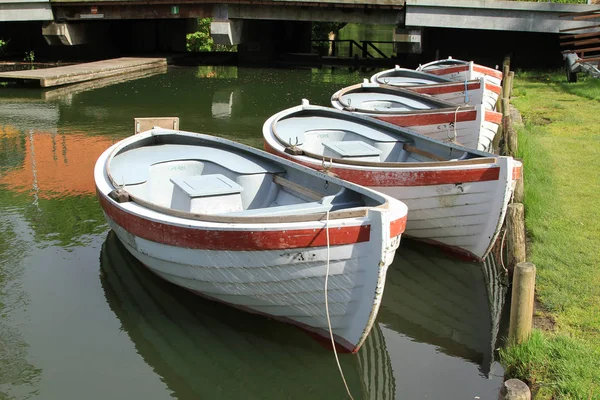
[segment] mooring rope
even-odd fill
[[[458,112],[461,107],[461,105],[458,105],[456,109],[454,115],[453,133],[453,137],[452,137],[448,135],[446,136],[454,142],[458,144],[460,144],[457,140],[457,133],[456,129],[457,121],[457,116]]]
[[[325,301],[326,313],[330,337],[337,365],[343,382],[348,395],[351,400],[354,400],[347,383],[341,366],[337,352],[332,329],[329,311],[328,302],[328,281],[330,266],[330,247],[329,224],[329,210],[327,210],[326,215],[326,231],[327,253],[326,267],[325,284],[324,288],[325,290]]]

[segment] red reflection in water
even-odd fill
[[[93,136],[88,136],[82,133],[57,134],[53,133],[35,131],[26,135],[25,148],[25,158],[22,167],[11,171],[0,178],[0,183],[17,192],[35,191],[39,197],[47,199],[72,195],[93,194],[95,190],[93,174],[94,164],[101,153],[115,142],[112,138]]]

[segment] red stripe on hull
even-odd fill
[[[500,125],[502,121],[502,114],[498,112],[487,110],[485,113],[485,121],[494,123],[498,125]]]
[[[449,123],[471,121],[476,120],[477,114],[477,110],[459,110],[458,112],[450,111],[419,114],[397,115],[370,115],[373,117],[402,127],[421,126]]]
[[[473,70],[480,73],[493,77],[498,78],[496,79],[502,80],[503,76],[502,72],[498,70],[480,65],[478,64],[474,64],[473,66]]]
[[[392,238],[396,237],[400,235],[405,231],[407,218],[402,218],[394,221],[390,224],[390,238]]]
[[[422,94],[435,95],[453,93],[457,93],[464,92],[465,88],[464,83],[451,83],[435,86],[429,85],[425,85],[410,87],[408,89]],[[467,90],[471,91],[475,90],[479,90],[481,87],[480,82],[474,82],[467,85]]]
[[[422,72],[425,72],[430,73],[436,75],[442,75],[454,73],[459,72],[468,71],[468,65],[461,65],[459,66],[449,67],[437,68],[427,69]]]
[[[501,91],[501,86],[493,84],[493,83],[486,82],[485,89],[488,90],[489,90],[499,95],[500,95]]]
[[[341,178],[364,186],[377,187],[428,186],[432,185],[451,184],[474,182],[494,181],[499,179],[500,168],[496,166],[488,166],[484,167],[453,170],[405,171],[389,169],[387,170],[361,170],[334,166],[329,170]],[[266,151],[308,167],[319,170],[321,164],[315,164],[307,162],[303,162],[285,153],[279,152],[273,148],[265,141],[264,146]]]
[[[517,180],[521,179],[522,175],[522,166],[515,166],[514,168],[513,166],[512,180]]]
[[[133,235],[158,243],[185,248],[210,250],[250,251],[273,250],[318,247],[327,246],[326,232],[325,228],[317,229],[236,231],[196,229],[178,226],[152,221],[124,211],[99,192],[98,197],[101,205],[106,214],[121,227]],[[344,245],[370,241],[370,225],[362,225],[330,229],[330,245]]]
[[[499,167],[491,167],[472,169],[437,171],[373,171],[353,170],[334,168],[330,169],[341,178],[364,186],[375,187],[429,186],[434,185],[489,181],[498,180],[500,171]]]

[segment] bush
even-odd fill
[[[198,29],[196,32],[188,34],[186,37],[187,41],[186,46],[188,52],[200,52],[223,51],[235,51],[236,46],[228,46],[215,44],[210,34],[210,27],[212,20],[211,18],[203,18],[198,20]]]

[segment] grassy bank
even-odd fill
[[[538,392],[538,399],[600,399],[600,82],[586,78],[575,84],[567,84],[562,73],[517,74],[512,102],[522,113],[526,125],[519,130],[519,155],[524,161],[526,225],[530,241],[528,258],[537,266],[536,295],[540,303],[536,315],[536,329],[531,340],[525,344],[502,351],[501,356],[508,375],[528,381]]]

